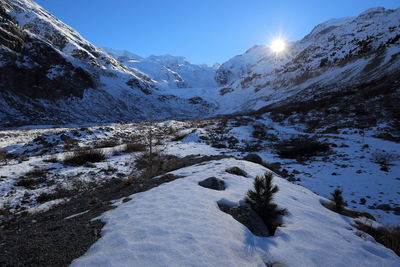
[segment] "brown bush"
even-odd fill
[[[63,163],[67,165],[78,166],[82,166],[88,163],[91,163],[103,161],[106,158],[104,153],[101,150],[97,149],[89,149],[87,150],[78,150],[66,156],[63,162]]]
[[[306,136],[295,137],[290,139],[284,140],[275,145],[278,155],[283,158],[289,158],[293,159],[302,158],[307,158],[318,155],[319,153],[323,153],[329,151],[330,147],[327,143],[321,142],[314,138]]]
[[[120,142],[118,140],[114,139],[110,139],[108,140],[102,140],[98,142],[95,144],[95,148],[103,148],[114,147],[120,145]]]
[[[15,185],[17,186],[21,186],[29,189],[33,189],[37,187],[37,185],[38,185],[46,180],[38,178],[21,177],[20,178]]]
[[[129,143],[125,144],[125,147],[123,151],[127,153],[138,152],[142,152],[147,150],[145,149],[147,149],[145,145],[140,143]]]
[[[392,153],[384,152],[374,152],[372,155],[372,161],[383,166],[387,166],[392,164],[393,162],[394,161],[398,159],[398,155]]]
[[[0,148],[0,162],[7,162],[7,153],[4,149]]]
[[[46,192],[41,194],[37,197],[37,201],[38,203],[42,203],[47,202],[53,200],[64,198],[72,196],[75,192],[72,190],[68,190],[64,188],[60,187],[57,187],[54,192],[49,192],[51,193]]]
[[[45,182],[47,174],[45,170],[41,169],[33,169],[25,174],[25,175],[19,178],[15,185],[17,186],[21,186],[29,189],[33,189],[35,188],[41,183]]]
[[[388,248],[392,250],[399,256],[400,256],[400,227],[381,227],[375,228],[369,225],[363,223],[359,221],[356,221],[356,228],[372,236],[375,240],[383,245]]]
[[[56,155],[52,155],[47,158],[43,160],[44,162],[53,163],[57,163],[58,161],[58,157]]]

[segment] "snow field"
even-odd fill
[[[250,162],[230,158],[200,164],[174,171],[173,174],[185,177],[142,193],[131,195],[132,200],[119,205],[116,209],[107,212],[100,217],[106,224],[102,231],[102,236],[89,250],[85,255],[73,262],[70,266],[265,266],[264,262],[276,262],[292,266],[395,266],[400,264],[400,259],[394,253],[369,238],[358,237],[356,229],[352,226],[353,220],[325,209],[319,202],[327,200],[316,195],[307,189],[290,183],[276,176],[273,182],[281,188],[276,195],[276,202],[281,207],[288,208],[290,214],[284,217],[284,226],[279,229],[274,237],[256,237],[247,228],[219,209],[217,205],[217,201],[236,202],[241,200],[252,186],[253,178],[269,170],[261,166]],[[199,186],[198,182],[211,176],[225,180],[227,189],[223,191],[215,191]],[[246,178],[226,173],[224,169],[237,165],[250,175]]]

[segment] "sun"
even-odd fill
[[[270,46],[270,47],[273,52],[278,54],[279,53],[283,52],[286,48],[286,42],[284,40],[280,39],[277,39],[273,40]]]

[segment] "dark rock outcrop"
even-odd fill
[[[244,161],[245,160],[255,163],[263,165],[261,164],[263,164],[263,160],[262,159],[259,155],[255,154],[251,153],[253,154],[249,154],[244,157]]]
[[[236,167],[231,167],[227,169],[226,168],[226,172],[228,172],[228,173],[240,176],[247,177],[247,173],[243,170],[238,167],[234,166]]]
[[[21,28],[11,16],[7,14],[4,8],[0,7],[0,48],[0,92],[8,91],[20,95],[33,98],[56,99],[68,96],[82,97],[84,90],[90,88],[96,88],[95,84],[88,72],[79,67],[74,66],[57,51],[54,47],[26,32]]]
[[[200,186],[211,189],[216,190],[225,190],[225,185],[224,181],[215,177],[211,177],[199,182],[199,184]]]
[[[220,203],[218,203],[219,208],[224,212],[230,214],[233,218],[247,227],[254,235],[261,236],[270,236],[268,229],[260,217],[252,210],[250,206],[242,202],[238,205],[234,206],[230,206]]]

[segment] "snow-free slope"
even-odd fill
[[[232,159],[223,159],[184,168],[171,173],[182,178],[142,193],[131,195],[132,200],[121,204],[115,209],[107,212],[100,218],[107,223],[101,233],[102,237],[94,244],[84,256],[74,261],[71,266],[238,266],[265,266],[265,263],[280,263],[289,266],[396,266],[400,264],[400,259],[395,253],[379,244],[367,235],[359,232],[352,226],[353,220],[330,211],[322,206],[320,202],[326,200],[305,189],[275,176],[274,183],[280,187],[280,191],[276,194],[276,201],[280,207],[288,208],[289,214],[284,219],[284,226],[278,229],[274,237],[256,237],[247,228],[219,209],[217,203],[238,203],[252,186],[255,175],[261,175],[268,170],[258,164]],[[212,176],[223,179],[228,187],[223,191],[217,191],[199,186],[198,182]],[[249,173],[249,178],[226,173],[226,168],[237,166]]]

